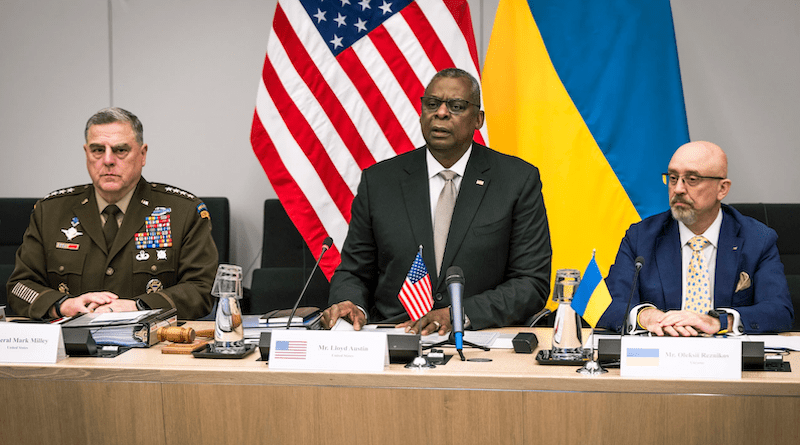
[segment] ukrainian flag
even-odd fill
[[[571,301],[570,305],[575,312],[594,328],[600,318],[611,303],[612,299],[609,292],[594,256],[593,256],[585,271],[577,290]]]
[[[522,158],[540,168],[553,246],[552,270],[575,267],[583,253],[598,248],[600,264],[612,264],[624,233],[631,224],[668,208],[667,191],[660,178],[674,150],[689,139],[670,4],[668,0],[500,0],[482,77],[487,124],[493,148]],[[547,307],[555,309],[551,299]]]

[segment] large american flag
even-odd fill
[[[432,292],[430,278],[425,265],[420,249],[415,258],[398,295],[398,297],[412,321],[416,321],[429,312],[433,306]]]
[[[479,78],[479,62],[467,0],[280,0],[276,9],[258,94],[251,135],[252,146],[282,204],[315,256],[320,254],[322,242],[328,235],[334,238],[334,245],[320,266],[329,279],[340,260],[339,250],[347,234],[351,204],[359,183],[361,170],[373,164],[424,144],[419,125],[420,99],[427,84],[438,70],[457,66]],[[478,142],[487,143],[485,128],[475,136]]]

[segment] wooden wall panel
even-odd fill
[[[144,444],[153,445],[164,444],[164,414],[162,410],[161,383],[149,383],[46,380],[0,379],[0,424],[0,443],[20,445],[25,444],[100,444]]]
[[[526,415],[530,418],[539,419],[542,425],[548,425],[547,444],[576,444],[589,438],[595,443],[636,444],[661,443],[678,443],[682,445],[735,444],[785,444],[796,443],[800,433],[800,401],[797,397],[759,396],[683,395],[618,393],[525,392]],[[525,443],[539,443],[531,434],[542,434],[526,428]]]
[[[263,442],[281,444],[299,443],[332,444],[422,443],[453,444],[521,444],[523,433],[522,393],[509,391],[483,391],[365,388],[164,384],[165,412],[190,411],[198,414],[188,418],[165,418],[168,444],[252,443]],[[222,412],[231,422],[218,422]]]

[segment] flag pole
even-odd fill
[[[585,363],[582,367],[576,370],[576,372],[586,375],[594,376],[609,372],[600,365],[599,361],[595,361],[595,352],[594,343],[595,327],[590,324],[591,328],[589,340],[590,348],[590,360]],[[595,260],[596,249],[593,249],[592,256],[592,260]],[[601,273],[601,280],[603,279]]]

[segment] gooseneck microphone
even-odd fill
[[[323,256],[327,250],[331,247],[333,242],[332,237],[328,237],[323,241],[322,250],[300,294],[293,307],[286,325],[286,329],[290,329],[291,323],[299,304],[303,297],[309,285],[312,278],[320,263]]]
[[[629,330],[627,327],[629,315],[630,308],[633,296],[635,292],[636,286],[638,282],[638,276],[640,271],[643,266],[645,261],[642,256],[638,256],[635,260],[635,274],[632,283],[630,295],[624,315],[623,322],[622,335],[626,335]],[[632,331],[634,327],[630,327],[630,331]]]
[[[462,351],[463,345],[464,317],[464,313],[462,301],[463,295],[464,281],[463,272],[461,268],[456,266],[452,266],[448,268],[446,276],[446,282],[451,301],[451,309],[452,323],[455,342],[455,346],[460,356],[462,361],[466,361]]]

